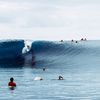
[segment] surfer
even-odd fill
[[[63,77],[61,76],[59,76],[58,80],[63,80]]]
[[[16,82],[15,84],[14,79],[12,76],[10,79],[10,82],[8,84],[9,88],[13,90],[16,86]]]
[[[78,43],[78,41],[74,42],[77,43]]]
[[[87,41],[86,37],[84,40]]]
[[[87,41],[86,37],[84,40],[82,37],[81,41]]]
[[[62,42],[63,42],[63,40],[59,41]]]
[[[27,45],[27,48],[30,49],[30,47],[31,46]]]
[[[81,38],[81,42],[82,41],[85,39]]]
[[[43,71],[47,70],[45,69],[47,68],[43,67]]]
[[[71,41],[72,42],[74,42],[73,38]]]
[[[32,65],[35,65],[36,61],[35,63],[35,57],[32,53]]]

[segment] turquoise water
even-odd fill
[[[100,41],[83,41],[85,42],[80,41],[78,44],[70,42],[58,43],[60,42],[43,42],[39,41],[41,42],[33,42],[32,46],[34,46],[32,48],[34,51],[35,58],[36,64],[33,66],[27,64],[19,66],[14,67],[16,66],[5,65],[5,64],[0,67],[0,100],[100,100]],[[15,81],[17,84],[17,86],[15,90],[9,90],[7,85],[10,77],[14,77]],[[44,79],[40,81],[35,81],[34,78],[38,76],[40,76]],[[64,78],[64,80],[58,80],[58,75],[62,75]],[[46,67],[46,71],[41,70],[44,67]]]

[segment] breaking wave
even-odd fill
[[[23,40],[15,40],[11,41],[12,40],[8,41],[1,41],[0,44],[0,64],[2,63],[3,65],[6,61],[7,65],[9,62],[10,64],[12,63],[26,65],[24,64],[30,65],[31,63],[32,65],[33,59],[35,63],[33,65],[37,67],[38,66],[42,66],[40,67],[47,66],[49,67],[54,66],[52,67],[56,66],[60,67],[61,66],[71,65],[71,63],[74,63],[78,62],[77,64],[80,65],[84,63],[85,64],[90,61],[96,63],[97,59],[96,61],[95,58],[100,58],[100,45],[99,43],[100,41],[80,41],[77,43],[69,41],[60,42],[56,41],[31,41],[31,50],[24,54],[23,55],[22,51],[25,46],[25,41]]]

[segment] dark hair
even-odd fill
[[[13,82],[14,80],[13,76],[12,78],[11,76],[10,81]]]

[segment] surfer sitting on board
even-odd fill
[[[14,89],[16,87],[16,83],[12,81],[14,81],[14,78],[12,76],[10,79],[10,83],[9,81],[8,85],[10,89]]]

